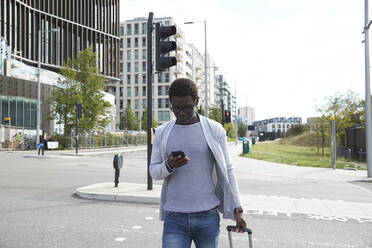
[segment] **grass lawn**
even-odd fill
[[[285,144],[281,144],[278,142],[263,142],[256,145],[250,146],[250,150],[248,154],[241,154],[241,156],[256,159],[285,164],[314,167],[332,168],[332,160],[330,150],[329,148],[325,148],[325,154],[322,158],[321,147],[319,153],[317,151],[317,147],[312,147],[298,146]],[[336,162],[336,168],[344,169],[344,167],[349,167],[359,169],[365,169],[365,164],[356,162],[356,161],[347,160],[343,158],[338,158]]]

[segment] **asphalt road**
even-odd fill
[[[77,197],[73,194],[76,188],[95,183],[113,181],[112,154],[104,154],[79,158],[23,158],[22,154],[0,153],[0,248],[28,247],[161,247],[162,222],[158,221],[158,206],[86,200]],[[325,216],[290,214],[261,211],[248,211],[245,216],[248,224],[253,230],[254,247],[372,247],[372,222],[355,219],[333,219]],[[280,177],[261,178],[249,173],[242,167],[236,167],[237,176],[242,194],[284,195],[295,197],[355,200],[368,202],[369,191],[365,184],[352,186],[331,181],[319,181],[308,179],[291,179]],[[146,183],[146,152],[131,152],[124,155],[125,165],[119,180],[136,183]],[[225,226],[234,223],[229,220],[223,220],[221,224],[220,247],[228,247],[228,240]],[[235,247],[247,247],[246,235],[234,234]],[[162,184],[158,180],[153,183]],[[342,193],[347,189],[348,193]]]

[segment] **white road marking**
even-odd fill
[[[360,223],[372,223],[372,218],[353,217],[337,216],[328,215],[310,214],[295,213],[274,211],[256,210],[247,210],[246,209],[245,214],[252,215],[273,216],[287,216],[285,217],[290,218],[294,217],[293,214],[301,216],[304,216],[304,219],[313,219],[322,221],[329,221],[346,222],[354,220]]]
[[[115,241],[120,242],[122,242],[126,240],[126,238],[120,237],[119,237],[115,239]]]
[[[155,218],[151,217],[147,217],[144,219],[149,220],[153,220]]]
[[[136,230],[143,228],[140,226],[133,226],[132,229],[138,229]]]

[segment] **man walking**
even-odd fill
[[[222,213],[224,218],[235,219],[238,232],[240,227],[247,227],[242,215],[243,211],[241,207],[237,182],[233,170],[227,146],[226,134],[221,124],[197,114],[194,110],[199,101],[197,87],[193,81],[185,78],[174,80],[169,90],[169,97],[171,104],[171,108],[177,119],[172,120],[157,128],[155,133],[150,168],[150,175],[157,180],[164,179],[161,195],[160,212],[160,219],[164,221],[163,236],[163,248],[189,248],[193,240],[197,248],[213,248],[218,247],[218,239],[220,223],[220,217],[218,210]]]

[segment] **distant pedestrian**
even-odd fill
[[[156,180],[164,179],[161,195],[160,212],[160,219],[164,221],[162,244],[164,248],[182,248],[190,247],[193,240],[196,247],[218,247],[218,240],[220,225],[220,211],[224,218],[232,219],[236,221],[237,230],[242,227],[246,227],[246,223],[242,216],[243,211],[240,200],[238,186],[230,159],[225,131],[221,124],[195,113],[195,109],[199,102],[197,87],[193,81],[185,78],[174,80],[169,90],[169,99],[171,103],[171,108],[176,118],[158,127],[155,134],[150,167],[151,176]]]

